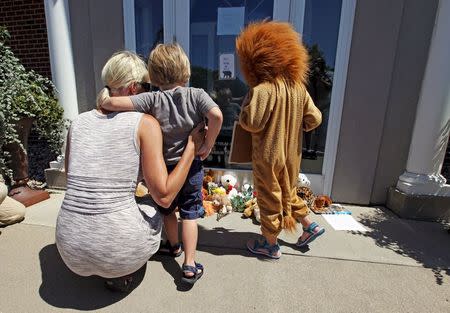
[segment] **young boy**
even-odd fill
[[[191,130],[206,118],[208,119],[208,129],[205,137],[205,141],[198,153],[199,158],[193,162],[185,183],[177,197],[169,208],[159,208],[164,217],[164,223],[168,241],[159,249],[175,257],[181,255],[182,251],[178,238],[178,223],[174,208],[178,207],[182,221],[182,240],[185,253],[185,259],[182,267],[183,275],[183,281],[193,284],[203,275],[203,266],[195,261],[195,254],[198,235],[197,218],[203,217],[204,211],[201,192],[204,174],[202,162],[209,154],[221,128],[223,117],[219,108],[203,89],[184,87],[190,78],[190,62],[181,47],[177,44],[159,44],[150,54],[148,62],[148,70],[151,83],[158,87],[161,91],[144,93],[128,97],[114,97],[103,99],[102,108],[111,111],[122,111],[135,110],[153,115],[160,123],[164,139],[163,150],[165,160],[169,173],[174,169],[182,154]]]

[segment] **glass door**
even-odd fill
[[[342,4],[342,0],[305,0],[300,8],[294,8],[293,16],[303,15],[303,23],[300,21],[295,23],[298,31],[302,33],[304,45],[306,45],[310,55],[310,74],[308,90],[315,104],[323,114],[323,122],[318,128],[310,132],[304,134],[303,142],[302,165],[302,171],[306,173],[322,174],[325,152],[332,91],[333,86],[338,38]]]
[[[210,157],[204,162],[205,166],[223,168],[243,168],[241,166],[227,164],[228,157],[232,135],[233,124],[238,118],[242,101],[247,92],[248,88],[240,71],[235,50],[235,40],[241,29],[250,22],[253,21],[273,18],[274,0],[190,0],[189,44],[190,48],[189,55],[192,67],[191,86],[205,89],[220,107],[223,113],[224,119],[222,128]]]
[[[322,111],[323,121],[321,126],[311,132],[304,134],[303,155],[301,170],[305,173],[313,173],[310,178],[314,190],[325,194],[330,195],[332,186],[344,97],[346,78],[350,51],[356,0],[291,0],[290,20],[295,26],[298,32],[303,35],[303,40],[309,51],[311,64],[308,90],[316,105]]]

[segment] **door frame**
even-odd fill
[[[334,72],[330,106],[324,156],[321,174],[311,174],[305,173],[311,181],[311,187],[315,193],[331,195],[336,161],[342,114],[347,77],[347,73],[349,61],[353,30],[355,12],[356,8],[356,0],[342,0],[340,16],[340,21],[336,51],[335,71]],[[278,15],[278,20],[286,20],[293,24],[297,32],[303,33],[304,20],[306,4],[306,0],[274,0],[274,20],[276,11]],[[276,2],[286,4],[283,8],[276,9]],[[288,6],[289,8],[288,12],[285,11]]]

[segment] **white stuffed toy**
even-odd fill
[[[305,174],[300,173],[298,176],[297,187],[310,187],[311,184],[309,180]]]
[[[227,194],[230,199],[236,196],[238,193],[237,188],[236,190],[237,179],[236,177],[230,174],[224,174],[221,178],[221,184],[225,189]]]

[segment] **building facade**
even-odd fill
[[[191,61],[192,69],[191,86],[204,88],[221,107],[224,114],[224,124],[214,150],[206,165],[219,171],[232,171],[245,180],[251,178],[251,167],[231,165],[227,161],[232,125],[238,114],[241,101],[248,90],[239,69],[234,46],[235,39],[242,27],[252,21],[270,19],[291,22],[302,37],[310,52],[312,65],[309,91],[323,115],[323,126],[304,136],[302,170],[310,178],[315,193],[331,195],[335,202],[386,205],[402,216],[429,219],[448,216],[450,211],[448,187],[444,178],[440,175],[448,141],[450,110],[450,79],[449,48],[443,34],[450,32],[450,26],[443,16],[450,14],[449,1],[441,0],[358,1],[354,0],[98,0],[44,0],[53,79],[60,92],[60,99],[68,118],[95,107],[95,93],[101,89],[100,71],[107,59],[117,50],[133,50],[145,58],[156,44],[176,41],[184,48]]]

